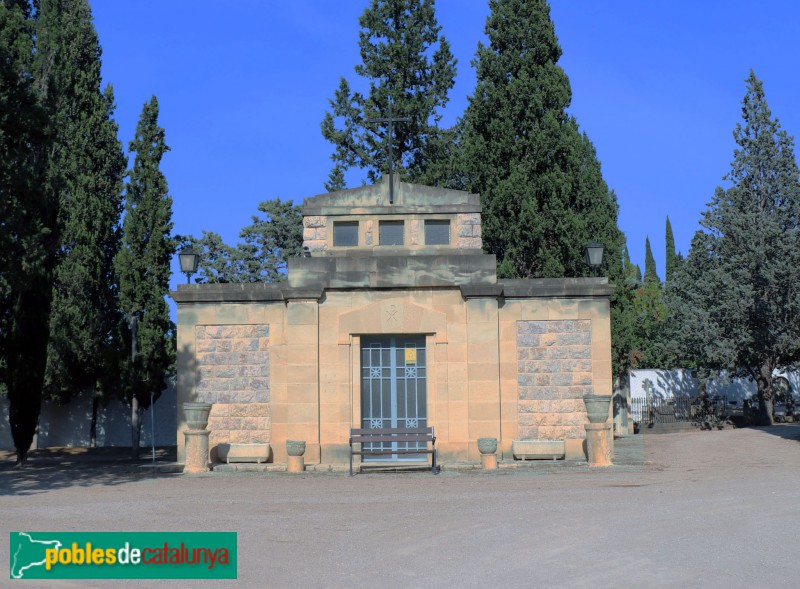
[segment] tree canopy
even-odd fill
[[[344,173],[351,168],[366,170],[368,181],[375,183],[388,169],[388,128],[373,120],[390,117],[410,118],[409,122],[394,125],[393,149],[395,162],[401,164],[400,175],[410,178],[423,174],[435,155],[441,155],[444,146],[437,125],[441,117],[440,109],[445,106],[454,83],[456,61],[436,19],[433,0],[372,0],[360,18],[359,46],[362,62],[355,67],[355,73],[369,83],[368,93],[355,90],[343,76],[321,124],[323,137],[335,146],[331,158],[335,165],[324,187],[330,191],[344,189]]]
[[[718,187],[701,221],[702,228],[694,237],[689,254],[677,270],[674,281],[668,284],[668,299],[678,331],[674,334],[675,356],[683,363],[750,376],[757,382],[761,420],[772,421],[772,376],[774,370],[788,368],[800,359],[800,176],[794,153],[794,142],[772,115],[766,100],[762,81],[751,71],[746,81],[747,89],[742,105],[742,122],[738,123],[733,133],[736,145],[730,171],[724,178],[730,187]]]
[[[39,83],[48,112],[47,129],[52,142],[49,154],[47,186],[58,198],[60,240],[54,277],[45,395],[62,400],[96,384],[111,371],[101,359],[109,346],[117,321],[116,281],[114,275],[113,260],[119,246],[123,181],[128,161],[117,138],[118,126],[112,117],[115,105],[111,86],[101,90],[101,50],[87,1],[74,0],[67,2],[41,1],[38,18],[37,57]]]
[[[571,101],[571,89],[566,73],[558,64],[561,52],[550,16],[549,5],[543,0],[492,0],[486,26],[488,45],[480,43],[474,63],[477,70],[477,83],[465,114],[461,144],[468,190],[481,194],[484,211],[483,237],[485,249],[497,256],[500,276],[511,278],[581,276],[590,272],[584,261],[584,246],[591,241],[601,241],[607,249],[602,273],[615,277],[621,276],[622,236],[617,226],[617,201],[603,179],[594,147],[567,110]]]
[[[54,193],[46,189],[47,161],[50,145],[46,132],[47,109],[43,107],[36,89],[37,79],[33,61],[37,26],[29,2],[2,2],[0,6],[0,147],[0,286],[0,379],[9,398],[9,422],[19,464],[25,463],[38,421],[47,356],[53,273],[59,233],[57,224],[59,201]]]
[[[165,387],[165,379],[174,364],[175,350],[175,327],[171,320],[165,298],[169,291],[170,261],[175,252],[175,243],[171,236],[172,226],[172,199],[168,192],[167,181],[160,169],[161,160],[169,149],[165,142],[165,131],[158,125],[159,107],[157,99],[154,95],[143,107],[134,140],[130,142],[129,149],[135,156],[126,193],[122,243],[115,260],[119,281],[119,306],[131,329],[123,331],[128,337],[127,348],[132,350],[129,362],[123,362],[124,388],[132,409],[132,447],[135,457],[139,446],[139,419],[142,409],[148,407],[151,399],[157,398]]]
[[[37,426],[43,395],[64,402],[77,392],[89,389],[100,395],[119,384],[122,345],[118,329],[123,310],[120,306],[120,286],[114,261],[120,246],[123,181],[127,165],[113,117],[114,101],[112,87],[101,88],[101,51],[88,0],[5,0],[0,3],[0,226],[0,378],[10,401],[9,420],[19,463],[24,463]],[[169,258],[144,256],[145,274],[158,277],[163,287],[160,302],[168,322],[164,297],[169,269]],[[129,203],[126,223],[136,218],[139,209]],[[134,169],[129,194],[134,194],[139,177]]]
[[[259,203],[258,210],[264,216],[251,216],[252,224],[244,227],[238,236],[244,240],[233,246],[226,244],[218,233],[204,231],[201,238],[188,236],[178,238],[191,246],[200,254],[197,283],[224,283],[279,282],[286,278],[288,258],[302,255],[303,233],[301,208],[290,201],[282,201],[276,198]]]

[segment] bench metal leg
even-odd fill
[[[437,461],[437,453],[436,449],[434,449],[432,455],[432,471],[434,475],[438,474]]]
[[[350,475],[351,477],[354,476],[353,473],[353,458],[352,449],[351,447],[350,460]]]

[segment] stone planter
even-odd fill
[[[208,403],[202,403],[188,402],[183,404],[188,429],[193,430],[205,430],[207,426],[212,405]]]
[[[306,441],[290,440],[286,440],[286,450],[288,456],[303,456],[306,448]]]
[[[512,443],[512,453],[515,459],[522,460],[556,460],[565,458],[565,440],[514,440]]]
[[[286,440],[287,462],[287,472],[294,473],[301,473],[305,470],[303,454],[304,454],[306,447],[306,442],[297,440]]]
[[[608,420],[611,401],[612,399],[611,395],[589,395],[584,398],[587,414],[590,423],[604,423]]]
[[[498,442],[497,438],[478,438],[477,443],[479,451],[481,455],[496,454]]]
[[[271,451],[269,443],[222,443],[217,446],[217,456],[220,461],[228,463],[237,462],[254,462],[259,464],[269,462]]]

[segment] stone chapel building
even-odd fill
[[[478,461],[477,438],[497,437],[499,459],[510,459],[513,440],[564,440],[567,459],[584,459],[586,413],[582,399],[587,394],[612,394],[609,297],[612,291],[605,278],[498,280],[495,256],[482,252],[480,195],[397,182],[392,192],[387,179],[383,183],[306,198],[302,207],[305,244],[311,256],[290,259],[287,281],[276,284],[182,284],[172,295],[178,305],[178,408],[177,441],[180,462],[183,458],[185,421],[181,403],[196,400],[213,404],[209,421],[211,457],[216,458],[220,443],[270,442],[275,462],[286,462],[285,440],[306,440],[305,464],[335,464],[349,461],[349,428],[435,426],[440,463]]]

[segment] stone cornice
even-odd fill
[[[345,287],[349,290],[375,289],[404,290],[423,287],[459,288],[464,299],[487,298],[523,299],[542,298],[609,298],[615,289],[605,278],[549,278],[541,279],[502,280],[495,282],[470,282],[459,284],[394,284],[388,283],[384,284],[334,285],[325,287],[321,285],[305,285],[294,288],[285,282],[276,284],[249,283],[245,284],[207,284],[181,285],[169,295],[179,304],[206,303],[234,303],[285,302],[289,300],[320,300],[326,290]]]
[[[614,293],[614,286],[609,284],[607,278],[553,278],[531,279],[498,280],[498,285],[502,286],[503,295],[506,299],[523,298],[608,298]]]
[[[178,304],[187,303],[236,302],[257,302],[282,301],[286,298],[283,291],[283,285],[279,284],[248,283],[244,284],[180,284],[176,291],[171,291],[170,295]]]

